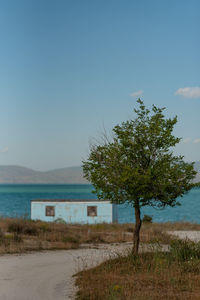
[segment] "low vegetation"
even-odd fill
[[[50,223],[38,221],[33,221],[25,219],[0,218],[0,254],[7,253],[19,253],[37,250],[66,249],[75,249],[84,244],[85,247],[90,247],[90,244],[109,243],[119,243],[132,242],[134,228],[134,224],[113,224],[75,225],[65,224],[62,219],[54,223]],[[168,230],[200,230],[200,224],[184,223],[166,223],[160,224],[152,223],[152,220],[146,216],[141,230],[141,243],[156,243],[169,244],[172,238],[167,233]]]
[[[196,243],[187,241],[173,240],[170,243],[170,252],[140,253],[138,256],[131,254],[124,256],[119,256],[115,259],[111,259],[92,269],[80,272],[77,276],[76,283],[80,289],[77,295],[77,300],[125,300],[140,300],[144,299],[153,300],[168,299],[173,300],[178,299],[191,300],[200,299],[200,243]]]

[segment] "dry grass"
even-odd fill
[[[136,257],[131,254],[125,257],[121,256],[107,261],[99,266],[86,271],[80,272],[77,276],[76,283],[80,289],[77,295],[78,300],[138,300],[156,300],[160,299],[181,300],[200,300],[200,244],[196,245],[190,242],[173,241],[171,253],[143,253]]]
[[[164,223],[154,223],[152,224],[153,228],[159,228],[163,230],[163,231],[180,230],[200,230],[200,224],[193,223],[187,222],[168,222]]]
[[[73,249],[77,248],[84,243],[92,244],[103,243],[115,243],[132,242],[134,226],[133,224],[108,224],[84,225],[75,225],[65,224],[49,223],[38,221],[34,221],[23,219],[18,219],[0,218],[0,254],[7,253],[18,253],[35,250],[67,249]],[[200,225],[187,223],[168,223],[162,224],[144,223],[141,230],[141,242],[143,243],[158,242],[166,244],[170,243],[171,237],[165,233],[168,230],[193,230],[191,229],[200,230]]]
[[[9,253],[21,253],[29,251],[38,250],[64,249],[74,249],[79,247],[79,236],[73,235],[62,225],[58,224],[51,224],[40,222],[36,222],[20,219],[0,219],[0,226],[1,230],[0,235],[0,254]]]

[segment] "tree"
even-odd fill
[[[166,119],[163,112],[166,108],[158,108],[153,104],[151,111],[147,109],[142,101],[138,98],[139,109],[134,109],[136,116],[133,120],[124,121],[121,125],[116,125],[113,129],[113,135],[112,140],[105,139],[100,143],[91,145],[90,153],[87,160],[83,162],[83,169],[84,175],[94,186],[98,199],[107,199],[116,204],[128,203],[134,207],[135,215],[135,226],[133,238],[133,252],[137,255],[139,246],[141,222],[141,207],[145,206],[149,206],[161,208],[178,205],[177,197],[182,196],[193,187],[192,179],[195,177],[196,173],[193,167],[193,163],[185,163],[182,156],[175,156],[172,150],[175,145],[180,142],[180,138],[175,137],[172,133],[174,126],[177,122],[177,117]]]

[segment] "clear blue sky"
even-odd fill
[[[176,148],[176,153],[185,155],[186,160],[200,160],[200,0],[170,0],[166,1],[154,0],[55,0],[0,0],[0,141],[0,165],[20,165],[42,170],[78,165],[87,155],[90,138],[97,136],[104,126],[108,132],[116,124],[133,116],[132,112],[139,94],[147,106],[155,105],[167,107],[166,116],[178,115],[178,123],[175,130],[176,135],[183,137],[183,142]]]

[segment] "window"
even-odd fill
[[[87,216],[88,216],[92,217],[97,216],[97,206],[88,206],[87,209]]]
[[[55,216],[55,207],[53,206],[46,206],[46,216]]]

